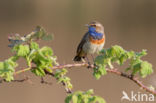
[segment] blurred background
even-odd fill
[[[106,43],[105,48],[108,48],[113,45],[120,45],[127,50],[131,50],[140,51],[143,49],[148,49],[148,55],[143,59],[152,63],[155,69],[156,54],[156,50],[155,46],[156,40],[156,0],[0,0],[0,62],[6,59],[12,55],[10,48],[7,47],[8,43],[7,39],[8,35],[13,33],[18,33],[22,35],[29,33],[38,25],[40,25],[45,28],[48,33],[53,33],[55,39],[51,42],[44,42],[40,45],[47,45],[53,48],[55,55],[57,55],[60,64],[73,63],[72,59],[75,55],[76,50],[77,46],[87,29],[84,25],[91,21],[96,20],[100,22],[104,25],[105,29],[106,39]],[[61,84],[57,84],[55,79],[51,79],[50,77],[47,77],[47,80],[51,81],[53,85],[46,85],[40,83],[40,78],[36,77],[28,71],[25,75],[30,77],[31,82],[17,83],[6,83],[0,84],[0,103],[63,103],[66,96],[64,89]],[[103,97],[109,103],[122,103],[120,99],[121,99],[123,90],[130,94],[130,91],[145,93],[145,91],[140,89],[136,84],[131,81],[121,77],[111,74],[104,76],[99,80],[95,80],[95,79],[92,75],[92,71],[88,70],[85,68],[72,68],[74,69],[69,69],[69,73],[67,74],[71,79],[71,81],[74,86],[74,90],[81,90],[85,91],[90,89],[90,88],[94,89],[95,94]],[[153,74],[142,81],[148,86],[152,85],[156,87],[156,74]],[[23,74],[22,74],[18,76],[17,75],[17,79],[24,78]],[[23,64],[19,66],[21,67],[26,66],[22,61]],[[129,103],[131,102],[123,101],[125,103]],[[123,66],[119,69],[122,70]]]

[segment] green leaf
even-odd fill
[[[140,57],[139,58],[143,56],[147,55],[147,54],[146,50],[142,50],[142,52],[136,53],[136,57]]]
[[[30,51],[29,46],[27,45],[21,45],[23,44],[14,46],[13,50],[16,51],[18,57],[19,56],[24,57],[28,55]]]
[[[66,82],[70,81],[70,78],[65,76],[64,77],[64,82]]]
[[[99,64],[97,65],[96,66],[94,69],[93,75],[97,80],[101,78],[100,77],[103,75],[106,75],[107,73],[106,68],[105,70],[106,65]]]
[[[100,79],[101,75],[102,74],[98,71],[99,72],[94,72],[93,74],[94,76],[97,80]]]
[[[100,97],[96,96],[95,97],[95,102],[93,103],[98,103],[96,102],[101,103],[106,103],[104,99]]]
[[[98,64],[104,64],[104,56],[102,55],[100,55],[95,58],[95,63]]]
[[[119,58],[119,64],[122,65],[123,65],[123,64],[128,58],[126,54],[122,54]]]
[[[63,68],[62,71],[61,69],[62,75],[64,75],[68,72],[67,69]]]
[[[145,67],[144,62],[145,61],[141,60],[141,57],[146,56],[144,55],[148,55],[147,54],[146,50],[142,50],[141,52],[127,51],[125,50],[121,47],[117,45],[115,45],[110,48],[101,50],[100,55],[99,55],[96,57],[94,63],[100,68],[95,68],[93,74],[96,79],[99,79],[101,76],[106,74],[106,72],[105,68],[107,67],[112,69],[113,67],[113,63],[118,63],[116,64],[123,65],[128,59],[130,62],[129,67],[126,67],[128,68],[124,70],[127,71],[131,71],[133,75],[137,74],[137,72],[138,74],[139,72],[142,77],[145,77],[153,72],[152,67],[152,65],[150,64],[147,65],[147,62]]]
[[[48,68],[46,68],[46,72],[47,71],[50,73],[52,73],[52,69]]]
[[[117,56],[115,57],[120,57],[121,55],[121,54],[125,53],[125,50],[121,47],[117,45],[113,46],[111,49],[112,55]]]
[[[36,68],[31,70],[35,75],[42,77],[46,75],[45,74],[44,69],[40,68]]]
[[[39,49],[39,45],[35,42],[31,42],[30,47],[32,49],[38,50]]]
[[[77,103],[78,99],[79,98],[75,95],[73,95],[72,98],[73,103]]]
[[[65,76],[68,71],[64,68],[60,70],[56,70],[55,74],[54,75],[54,76],[57,80],[58,84],[59,83],[63,82],[66,86],[68,89],[72,89],[73,87],[70,81],[70,78],[66,76]]]
[[[53,36],[52,38],[52,35],[48,34],[50,35],[45,35],[40,39],[45,40],[47,41],[52,40]]]
[[[67,96],[65,100],[65,103],[70,103],[70,102],[72,99],[72,94],[71,94]]]
[[[135,52],[134,51],[130,51],[128,52],[127,53],[128,59],[130,59],[135,56]]]
[[[141,63],[142,63],[142,60],[139,59],[139,58],[135,58],[130,61],[130,67],[129,68],[131,68],[129,70],[132,70],[132,73],[134,75],[137,74],[138,72],[140,72],[141,69]],[[128,70],[128,69],[127,70]]]
[[[72,90],[73,86],[70,82],[71,81],[67,82],[67,86],[70,90],[71,88]]]
[[[146,61],[145,61],[141,63],[141,69],[140,74],[143,78],[152,73],[153,72],[152,65]]]
[[[93,94],[95,92],[93,91],[95,90],[91,89],[87,91],[86,94],[89,95]]]
[[[125,72],[127,72],[132,69],[129,67],[125,69]]]
[[[65,103],[72,103],[70,102],[75,103],[106,103],[104,99],[98,96],[93,96],[93,90],[92,89],[85,92],[79,91],[77,91],[67,96],[65,100]]]
[[[141,67],[140,65],[142,64],[138,63],[134,65],[132,71],[133,69],[132,74],[134,75],[138,73],[140,71]]]
[[[5,62],[0,62],[0,77],[4,78],[5,80],[9,82],[13,80],[14,80],[13,75],[13,74],[15,71],[15,69],[13,69],[19,65],[14,61],[12,60],[14,60],[12,56],[11,58],[8,58],[10,59],[3,61]]]
[[[105,65],[100,65],[98,70],[100,71],[101,75],[103,75],[107,74],[105,67]]]
[[[40,49],[36,51],[34,51],[33,54],[32,52],[30,56],[29,54],[29,58],[30,60],[28,61],[33,61],[33,63],[35,63],[38,69],[39,68],[45,69],[50,72],[51,72],[53,71],[47,68],[49,68],[53,66],[52,62],[53,64],[53,58],[52,60],[53,53],[51,48],[47,47],[44,47]]]
[[[33,34],[33,39],[34,37],[39,39],[43,37],[45,34],[46,36],[46,33],[44,29],[42,27],[38,26],[36,27],[36,31],[34,35]]]
[[[108,62],[104,64],[107,64],[112,70],[114,68],[111,61],[111,58],[108,58],[107,61]]]
[[[8,59],[12,61],[15,62],[20,58],[16,55],[13,56]]]
[[[51,48],[47,47],[44,47],[40,49],[40,50],[44,56],[52,56],[53,54],[53,52]]]

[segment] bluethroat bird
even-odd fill
[[[86,33],[83,37],[77,48],[76,57],[75,55],[74,61],[84,61],[84,59],[85,57],[88,61],[87,54],[93,54],[98,52],[101,51],[104,46],[105,42],[105,39],[104,28],[102,24],[96,21],[94,21],[92,22],[88,24],[87,23],[88,28],[88,32],[86,32]],[[89,61],[88,62],[89,64]]]

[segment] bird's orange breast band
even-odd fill
[[[105,36],[103,36],[103,38],[99,40],[92,39],[94,38],[90,36],[89,39],[91,43],[100,45],[101,44],[105,42]]]

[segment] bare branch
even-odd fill
[[[156,91],[151,89],[143,84],[140,80],[135,77],[134,77],[131,75],[123,73],[119,71],[117,70],[119,69],[108,69],[107,67],[106,71],[110,73],[112,73],[118,75],[122,77],[124,77],[131,80],[135,83],[140,87],[146,91],[155,95],[156,95]],[[77,63],[73,64],[68,64],[55,66],[51,68],[52,70],[65,68],[80,67],[86,67],[91,66],[89,67],[94,68],[94,65],[88,65],[88,63]],[[25,68],[27,69],[20,70],[14,73],[14,75],[24,72],[28,71],[29,70],[34,68]]]

